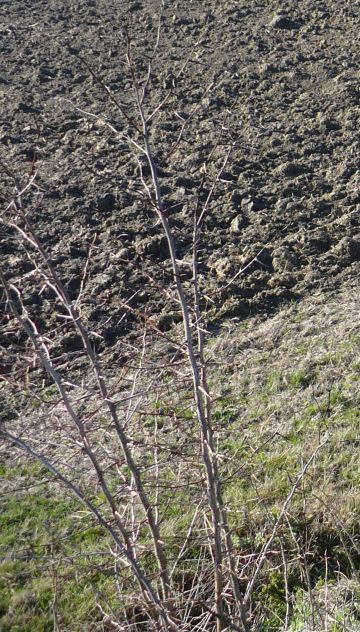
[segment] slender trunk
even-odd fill
[[[204,400],[208,399],[208,394],[203,392],[200,376],[195,354],[191,331],[189,310],[180,276],[175,243],[163,205],[156,165],[150,144],[147,124],[142,104],[136,85],[135,77],[133,77],[138,108],[143,128],[143,139],[145,152],[150,169],[156,204],[156,211],[163,227],[169,250],[174,278],[182,313],[182,318],[188,358],[192,376],[194,398],[200,427],[202,455],[206,473],[208,499],[212,518],[214,557],[214,577],[215,607],[217,615],[217,632],[221,632],[223,628],[223,556],[221,540],[221,515],[218,501],[217,484],[213,461],[215,453],[210,422],[206,415]]]

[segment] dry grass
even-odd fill
[[[251,609],[255,630],[266,632],[288,629],[294,632],[313,629],[320,631],[325,612],[322,604],[323,586],[329,586],[327,599],[333,603],[326,625],[331,632],[344,629],[356,630],[356,608],[347,606],[339,588],[337,601],[331,597],[341,577],[352,577],[353,599],[355,604],[360,553],[357,531],[360,507],[358,449],[360,439],[358,381],[359,370],[360,322],[355,287],[349,284],[336,294],[319,294],[287,307],[268,318],[224,323],[222,329],[208,344],[215,426],[225,495],[238,556],[238,571],[244,586],[253,573],[264,545],[273,537],[252,596]],[[156,478],[155,462],[149,455],[156,444],[163,463],[159,507],[164,538],[176,557],[178,551],[176,541],[184,538],[197,503],[201,506],[201,491],[193,412],[187,396],[186,385],[165,371],[155,390],[149,389],[152,362],[162,357],[163,340],[147,358],[136,386],[143,393],[130,423],[135,455],[148,454],[142,466],[149,471],[149,483]],[[4,492],[13,492],[29,515],[26,528],[21,530],[17,541],[5,539],[2,544],[6,575],[1,584],[5,625],[25,625],[30,632],[32,624],[43,630],[52,617],[50,612],[53,576],[47,573],[45,606],[33,610],[37,618],[31,618],[33,595],[44,592],[38,580],[39,564],[30,563],[29,577],[24,584],[21,556],[25,541],[34,538],[42,561],[47,550],[46,521],[51,521],[52,540],[56,539],[56,505],[47,499],[38,524],[35,511],[30,511],[32,493],[36,510],[39,496],[53,494],[61,499],[61,493],[54,483],[32,488],[25,493],[15,490],[36,483],[30,464],[14,465],[14,455],[3,449]],[[99,504],[103,501],[86,470],[86,466],[51,388],[47,387],[42,394],[42,401],[28,396],[28,406],[24,413],[39,445],[53,441],[52,454],[59,464],[66,447],[68,457],[66,467],[80,475]],[[67,579],[66,599],[59,602],[60,618],[69,632],[87,624],[85,601],[98,599],[98,593],[90,599],[86,581]],[[196,527],[181,568],[189,577],[197,554],[201,555],[206,545],[206,528]],[[323,442],[278,522],[284,504],[304,464]],[[69,537],[65,549],[58,548],[56,560],[64,578],[62,555],[72,558],[79,543]],[[94,440],[97,430],[106,435],[106,422],[101,409],[91,419]],[[112,444],[99,441],[98,454],[101,461],[114,460]],[[4,503],[7,539],[17,504]],[[86,556],[100,555],[97,541],[85,533],[87,544]],[[100,567],[94,586],[111,589],[111,582]],[[72,508],[68,519],[62,516],[61,531],[77,534],[71,524],[75,514]],[[122,387],[115,396],[120,401],[132,385],[133,373],[128,371],[129,386]],[[112,393],[118,389],[113,367],[108,367]],[[16,599],[22,603],[18,617],[9,611]],[[91,577],[91,566],[82,561],[82,577]],[[82,613],[71,628],[71,612],[75,607]],[[335,628],[333,621],[345,621],[346,617],[352,626]],[[83,415],[89,414],[91,407],[84,394]],[[83,585],[83,603],[75,587],[78,581]],[[313,610],[318,601],[322,619],[314,615]],[[115,470],[109,473],[114,485],[118,485]],[[64,430],[69,444],[62,443]],[[141,542],[146,553],[146,538]]]

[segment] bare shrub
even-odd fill
[[[127,620],[130,603],[140,611],[141,627],[147,619],[150,628],[169,630],[201,629],[211,623],[219,631],[229,626],[234,629],[248,629],[247,617],[236,569],[236,560],[222,496],[217,451],[212,420],[212,400],[207,381],[207,365],[204,348],[206,324],[202,311],[203,299],[199,283],[198,253],[202,226],[222,172],[230,158],[233,142],[220,131],[204,163],[204,174],[198,188],[193,214],[193,237],[188,241],[189,259],[184,274],[177,250],[177,243],[158,175],[159,166],[153,146],[155,123],[171,94],[167,94],[149,110],[148,101],[161,33],[160,19],[153,51],[142,78],[137,75],[145,60],[135,47],[126,29],[126,66],[131,84],[132,100],[131,113],[117,100],[88,63],[81,59],[130,129],[120,134],[110,123],[106,123],[131,149],[137,161],[139,177],[149,205],[157,219],[164,235],[172,277],[160,291],[169,297],[169,306],[179,312],[181,326],[167,335],[143,313],[142,347],[133,346],[121,368],[113,371],[106,350],[98,351],[97,336],[81,312],[83,281],[75,301],[69,294],[50,250],[43,245],[31,218],[40,204],[35,165],[23,185],[5,164],[5,169],[16,190],[5,212],[6,228],[28,262],[28,271],[20,276],[5,269],[0,271],[10,331],[19,330],[23,352],[16,357],[16,365],[6,378],[14,393],[21,391],[25,404],[18,417],[1,428],[2,437],[45,465],[55,479],[75,495],[112,540],[117,579],[126,595],[122,614],[117,614],[119,629]],[[23,299],[30,286],[36,294],[46,296],[47,307],[36,308]],[[168,515],[175,511],[183,513],[182,526],[170,531]],[[182,141],[186,127],[184,120],[169,151],[171,156]],[[205,198],[203,192],[210,164],[213,173]],[[195,547],[198,553],[195,560],[186,561],[188,551]],[[99,505],[94,496],[94,484],[104,501]],[[202,107],[201,102],[189,114],[188,123]],[[192,576],[191,585],[186,587],[184,578]],[[177,73],[179,77],[186,69],[186,62]],[[106,607],[100,603],[99,607],[106,617]],[[139,623],[129,621],[130,627],[137,628]],[[131,305],[124,305],[124,312],[132,309]],[[51,382],[57,389],[49,391]],[[98,123],[101,117],[92,115]],[[149,563],[150,553],[155,563]]]
[[[132,315],[136,333],[117,341],[116,353],[104,343],[101,330],[86,315],[86,295],[96,237],[88,244],[86,262],[75,292],[53,252],[41,239],[36,222],[43,203],[34,161],[30,173],[23,179],[2,165],[15,192],[2,218],[12,249],[1,271],[5,325],[7,333],[4,384],[8,396],[16,401],[13,415],[0,426],[8,456],[15,446],[43,464],[51,474],[54,488],[59,484],[76,496],[95,524],[101,527],[109,558],[113,561],[113,578],[117,601],[115,609],[104,594],[96,597],[103,624],[114,630],[249,630],[256,626],[256,614],[251,609],[252,594],[278,536],[282,547],[277,559],[283,569],[288,607],[287,560],[279,534],[285,523],[289,505],[327,437],[318,442],[290,485],[281,509],[257,548],[244,556],[236,549],[224,495],[224,478],[228,473],[221,448],[219,424],[213,413],[215,401],[209,385],[209,369],[216,359],[206,351],[207,311],[214,298],[204,291],[203,269],[204,225],[209,217],[237,141],[226,114],[212,124],[212,136],[196,168],[196,187],[186,200],[186,219],[175,209],[183,203],[187,193],[165,192],[159,173],[168,171],[176,180],[179,159],[183,161],[181,173],[191,169],[186,161],[186,133],[195,127],[218,80],[216,74],[197,101],[184,115],[172,87],[157,88],[164,83],[158,53],[162,35],[160,17],[151,54],[145,55],[140,42],[131,40],[131,29],[124,29],[124,67],[130,87],[122,102],[110,91],[91,63],[75,52],[79,63],[85,66],[119,120],[85,110],[81,104],[65,103],[102,129],[110,130],[134,164],[138,197],[149,214],[149,224],[156,227],[153,268],[145,268],[158,298],[167,308],[169,321],[148,313],[135,298],[140,291],[137,287],[129,299],[119,294],[122,318]],[[199,41],[174,72],[174,81],[179,81],[192,62]],[[224,285],[224,290],[253,262],[249,262]],[[162,131],[167,122],[173,134],[163,142]],[[18,252],[27,266],[20,271],[15,267]],[[115,265],[127,266],[126,257]],[[238,463],[232,479],[240,475]]]

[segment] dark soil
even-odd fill
[[[216,324],[221,318],[265,314],[286,300],[298,300],[314,290],[333,288],[359,272],[360,254],[358,142],[359,90],[358,7],[351,0],[287,1],[280,5],[274,0],[177,2],[166,1],[145,109],[148,114],[165,98],[164,105],[151,121],[151,140],[158,163],[164,199],[178,246],[178,256],[190,291],[193,212],[200,214],[214,181],[221,171],[205,216],[199,248],[200,281],[209,322]],[[127,43],[125,26],[131,35],[134,64],[141,85],[156,41],[160,2],[93,0],[60,3],[54,0],[32,0],[25,5],[21,0],[3,0],[0,7],[2,104],[0,142],[2,205],[5,209],[13,193],[12,171],[23,184],[32,168],[37,170],[36,189],[25,196],[24,206],[74,301],[81,290],[80,310],[108,347],[133,326],[139,311],[148,313],[163,330],[179,319],[166,243],[141,181],[136,153],[122,136],[127,133],[140,142],[132,79],[125,62]],[[2,263],[10,279],[28,279],[23,286],[23,300],[38,318],[40,327],[54,318],[52,294],[31,281],[32,265],[6,222],[10,214],[6,211],[1,232]],[[64,351],[79,349],[79,341],[69,333],[62,343]],[[106,85],[120,104],[125,117],[105,90]],[[231,144],[235,145],[228,163],[220,170]],[[12,341],[10,328],[5,328],[5,346]],[[181,142],[175,142],[186,121]],[[142,161],[144,179],[148,181],[146,166]]]
[[[108,444],[111,425],[85,363],[81,340],[45,278],[36,250],[21,238],[13,223],[26,230],[25,218],[11,206],[15,182],[21,190],[36,173],[35,181],[22,197],[23,208],[98,348],[101,368],[117,406],[125,402],[125,429],[132,418],[131,399],[141,420],[130,443],[142,469],[151,469],[140,452],[155,445],[161,468],[173,457],[185,473],[181,488],[198,470],[199,448],[193,453],[193,427],[180,392],[188,377],[172,339],[180,316],[167,244],[146,187],[151,187],[148,164],[130,140],[142,145],[141,127],[135,101],[134,81],[141,91],[151,62],[144,109],[150,120],[150,140],[158,167],[164,205],[175,238],[182,279],[190,304],[193,297],[192,262],[194,217],[202,219],[198,248],[203,327],[221,333],[208,348],[208,362],[214,364],[214,420],[225,449],[220,464],[239,488],[235,519],[244,520],[245,541],[255,541],[250,554],[266,541],[261,520],[269,520],[274,543],[273,517],[286,509],[283,496],[325,428],[333,424],[333,440],[309,483],[327,503],[301,508],[305,541],[298,550],[292,547],[289,567],[298,556],[317,573],[317,560],[352,560],[357,512],[356,447],[359,443],[355,389],[357,371],[357,280],[360,269],[359,108],[359,5],[353,0],[167,0],[160,20],[161,2],[154,0],[0,0],[0,203],[0,264],[17,304],[27,311],[46,345],[101,460],[107,458],[109,478],[119,453]],[[29,342],[12,315],[0,288],[0,423],[54,460],[54,464],[87,483],[88,464],[51,379],[41,369]],[[146,357],[147,337],[137,343],[144,320],[152,330],[166,332]],[[14,444],[0,444],[0,464],[14,465]],[[165,368],[159,401],[156,383],[170,357],[177,362],[168,384]],[[163,440],[152,444],[153,426],[147,426],[147,411],[152,409]],[[234,446],[225,446],[222,423],[234,434]],[[270,573],[266,569],[270,613],[274,605]],[[328,533],[339,528],[340,539],[325,538],[334,513],[336,518]],[[248,479],[251,496],[238,484],[239,472]],[[30,517],[19,530],[20,546],[30,528]],[[292,300],[302,305],[289,307],[269,318],[271,313]],[[25,483],[20,476],[14,480],[14,499]],[[33,587],[24,586],[33,612]],[[91,578],[102,575],[91,558]],[[264,490],[254,504],[253,495],[264,482]],[[305,416],[311,396],[315,413]],[[136,378],[145,357],[145,377]],[[134,75],[125,60],[130,49]],[[342,385],[342,366],[351,366]],[[38,576],[42,559],[33,557]],[[122,481],[115,498],[122,503]],[[146,385],[137,397],[138,379]],[[38,551],[27,534],[26,546]],[[15,580],[7,580],[16,598]]]

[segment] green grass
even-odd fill
[[[8,485],[7,492],[0,498],[0,632],[38,632],[54,631],[54,615],[61,630],[72,632],[83,630],[103,630],[103,616],[96,604],[101,602],[107,611],[112,608],[114,612],[126,609],[131,602],[130,592],[134,590],[133,580],[127,571],[119,576],[121,591],[117,589],[114,573],[114,559],[110,552],[110,546],[114,546],[106,532],[94,522],[92,518],[77,501],[56,487],[44,477],[45,471],[36,464],[27,464],[2,466],[1,475]],[[169,543],[168,554],[175,559],[179,551],[177,537],[186,533],[193,515],[194,507],[189,498],[189,493],[184,489],[174,494],[165,490],[162,495],[162,533]],[[147,529],[141,529],[140,539],[145,552],[141,560],[142,567],[150,577],[158,571]],[[194,560],[189,559],[189,550],[184,568],[188,573],[197,566],[196,558],[203,548],[193,545]],[[101,492],[91,499],[96,506],[103,508],[104,498]],[[47,480],[42,484],[36,484],[41,479]]]
[[[222,440],[221,449],[228,457],[224,461],[224,495],[230,514],[230,522],[239,550],[251,551],[264,544],[300,471],[320,442],[326,440],[295,492],[280,528],[286,557],[295,559],[293,535],[301,547],[304,538],[310,542],[311,582],[325,581],[325,555],[331,559],[328,581],[336,581],[336,571],[352,576],[354,564],[359,571],[360,560],[350,538],[357,535],[360,516],[360,470],[358,464],[358,449],[360,445],[359,350],[359,336],[351,333],[352,319],[337,322],[337,329],[329,328],[319,309],[319,323],[314,322],[311,335],[302,340],[301,324],[308,316],[304,308],[302,313],[288,314],[288,320],[281,336],[273,343],[267,332],[254,334],[255,348],[238,356],[236,349],[237,331],[230,333],[234,360],[238,369],[232,367],[232,357],[228,358],[229,371],[223,370],[220,383],[218,374],[214,373],[212,385],[217,395],[216,419]],[[280,630],[284,615],[285,601],[282,578],[275,569],[283,567],[279,551],[270,565],[265,563],[263,579],[259,583],[255,598],[262,613],[257,630],[265,632]],[[299,562],[293,562],[288,566],[293,583],[289,613],[294,619],[290,630],[305,632],[304,622],[294,604],[294,591],[299,590],[309,599],[303,575],[304,570]],[[226,391],[226,401],[221,400]]]
[[[325,581],[320,578],[313,589],[311,602],[307,592],[300,588],[295,591],[294,595],[293,614],[289,632],[309,632],[313,630],[327,630],[331,632],[357,632],[360,627],[359,623],[360,611],[360,594],[358,582],[350,581],[343,577],[336,580]]]
[[[301,325],[307,317],[305,307],[299,315],[295,307],[285,316],[286,326],[276,340],[250,323],[232,334],[229,356],[220,369],[218,351],[210,376],[214,430],[219,453],[224,499],[229,511],[229,522],[237,552],[245,556],[256,555],[266,543],[300,472],[321,442],[325,441],[295,490],[275,537],[253,594],[253,606],[258,618],[256,632],[274,632],[281,630],[286,614],[290,615],[289,632],[306,632],[312,628],[308,580],[319,603],[323,598],[323,586],[332,584],[360,569],[360,557],[356,547],[360,514],[360,470],[358,464],[358,450],[360,446],[360,413],[358,389],[360,337],[347,329],[348,320],[335,332],[323,322],[311,325],[315,333],[302,337]],[[61,632],[95,631],[103,629],[102,617],[96,604],[99,599],[117,612],[128,605],[131,582],[125,576],[122,595],[117,591],[108,537],[76,501],[51,482],[46,470],[28,461],[0,465],[5,492],[0,501],[0,630],[6,632],[53,631],[55,617]],[[157,428],[165,447],[166,463],[158,499],[162,534],[169,556],[175,560],[201,496],[205,497],[204,487],[194,490],[194,481],[203,476],[200,453],[193,451],[199,429],[188,394],[169,390],[154,402],[154,415],[143,415],[139,443]],[[207,543],[205,523],[201,521],[174,576],[191,582]],[[151,577],[156,571],[156,564],[147,530],[141,527],[142,566]],[[357,615],[344,601],[334,608],[334,621],[328,621],[328,631],[338,632],[347,616],[352,623]],[[150,452],[141,460],[142,469],[152,471],[155,456]],[[244,345],[245,351],[237,352],[237,334],[241,350],[244,335],[254,334],[254,345]],[[97,507],[104,507],[104,494],[92,492],[92,500]],[[287,586],[291,601],[286,604],[283,556],[287,559]],[[116,492],[120,480],[108,472],[109,487]],[[176,419],[178,430],[172,432],[170,420]],[[308,560],[308,577],[305,581],[304,559]],[[124,465],[120,467],[123,477],[129,474]],[[246,571],[251,577],[252,565]]]
[[[54,611],[62,630],[81,630],[93,620],[95,631],[100,612],[96,607],[96,591],[105,590],[110,600],[114,598],[114,583],[105,571],[111,564],[107,550],[107,538],[102,529],[93,523],[89,516],[83,511],[76,500],[54,491],[53,487],[47,483],[36,486],[36,479],[43,477],[44,471],[35,464],[28,464],[2,467],[1,473],[3,480],[10,482],[21,480],[22,488],[29,487],[28,491],[9,492],[1,498],[0,525],[0,629],[4,632],[49,632],[54,630]],[[56,593],[56,607],[53,601]]]

